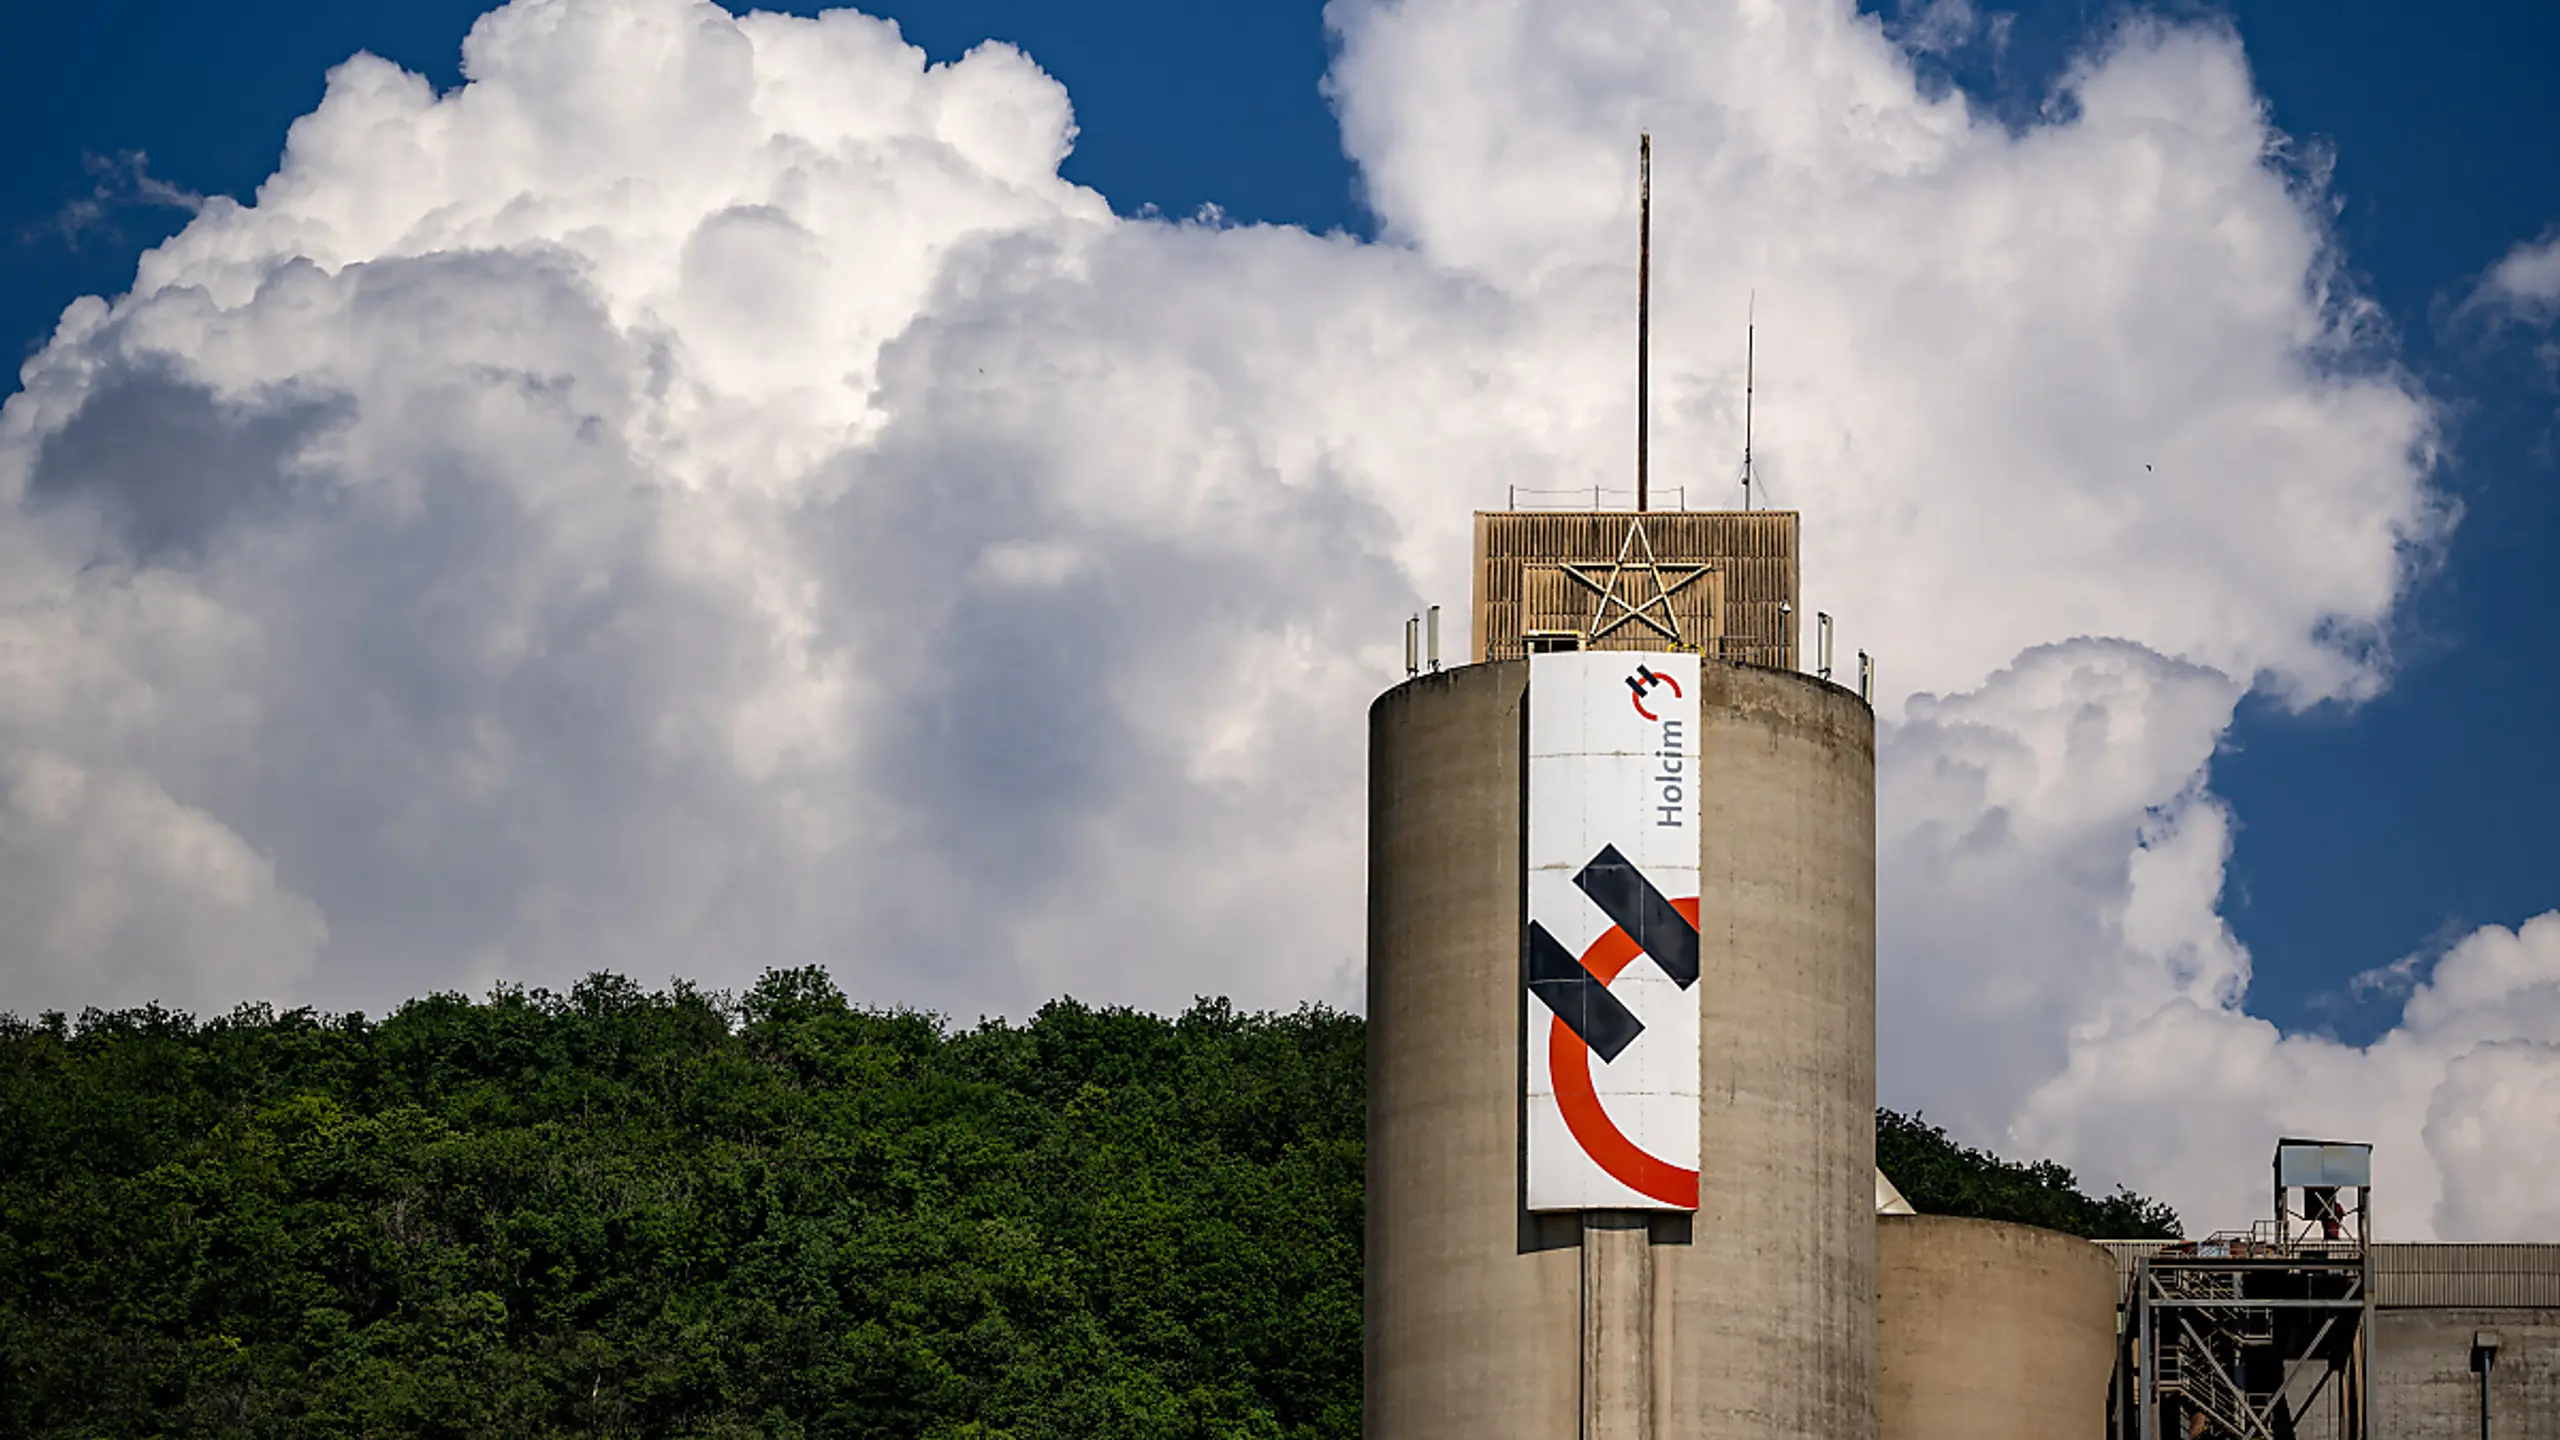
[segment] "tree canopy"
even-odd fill
[[[1882,1108],[1878,1113],[1877,1165],[1921,1213],[2002,1220],[2039,1226],[2093,1239],[2163,1239],[2181,1236],[2180,1220],[2169,1206],[2124,1189],[2100,1198],[2082,1192],[2072,1171],[2049,1160],[2023,1164],[1954,1142],[1945,1131],[1918,1118]]]
[[[1360,1433],[1363,1023],[1322,1007],[1255,1015],[1209,1000],[1172,1019],[1057,1001],[1026,1022],[954,1027],[927,1015],[856,1007],[818,970],[774,972],[742,997],[596,975],[563,994],[521,989],[415,1000],[383,1019],[248,1007],[208,1021],[158,1008],[0,1020],[0,1434],[36,1436],[816,1436],[1044,1440],[1217,1436],[1307,1440]],[[2110,1204],[2166,1217],[2138,1196],[2092,1202],[2056,1167],[2012,1167],[1888,1113],[1879,1137],[1936,1137],[1930,1165],[1891,1172],[1921,1206],[2109,1230]]]

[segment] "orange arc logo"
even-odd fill
[[[1553,1088],[1565,1123],[1581,1148],[1611,1177],[1648,1198],[1681,1208],[1696,1209],[1700,1188],[1699,1172],[1664,1161],[1636,1145],[1612,1122],[1593,1087],[1588,1046],[1558,1017],[1551,1021],[1548,1049]],[[1613,925],[1580,957],[1584,966],[1603,984],[1610,983],[1642,950],[1624,930]],[[1698,923],[1699,900],[1692,897],[1672,900],[1672,905],[1694,926]]]
[[[1659,673],[1640,665],[1635,674],[1626,678],[1632,693],[1631,699],[1636,712],[1646,720],[1658,722],[1661,718],[1645,707],[1644,696],[1654,684],[1668,685],[1675,699],[1684,698],[1684,693],[1676,678],[1666,673]]]

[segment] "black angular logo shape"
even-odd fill
[[[1573,883],[1684,991],[1694,985],[1700,976],[1700,943],[1697,928],[1613,845],[1605,845],[1575,877]],[[1532,920],[1527,933],[1528,988],[1605,1063],[1614,1061],[1644,1030],[1643,1022],[1541,924]]]
[[[1683,990],[1695,984],[1700,974],[1699,937],[1695,926],[1613,845],[1605,845],[1575,878],[1573,882]]]
[[[1560,942],[1538,922],[1532,920],[1528,929],[1529,989],[1605,1062],[1613,1061],[1643,1030],[1642,1022]]]

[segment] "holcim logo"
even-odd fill
[[[1644,1024],[1608,987],[1637,956],[1650,954],[1659,968],[1684,992],[1696,984],[1700,973],[1697,897],[1668,899],[1613,846],[1604,846],[1572,881],[1613,924],[1578,957],[1534,919],[1528,924],[1528,989],[1555,1015],[1547,1046],[1554,1092],[1565,1123],[1584,1152],[1610,1176],[1639,1193],[1668,1204],[1694,1208],[1698,1194],[1698,1171],[1659,1159],[1629,1139],[1609,1117],[1593,1084],[1589,1058],[1596,1051],[1603,1063],[1614,1062],[1644,1032]]]
[[[1658,828],[1683,828],[1686,756],[1682,721],[1660,717],[1645,707],[1645,698],[1654,688],[1667,686],[1675,699],[1684,695],[1676,679],[1641,665],[1626,680],[1636,712],[1646,720],[1660,725],[1660,742],[1655,754],[1655,772],[1646,783],[1660,788],[1652,806]]]
[[[1677,720],[1661,721],[1661,742],[1654,755],[1653,773],[1645,783],[1655,791],[1649,799],[1656,816],[1655,828],[1685,828],[1686,756],[1683,745],[1682,723]]]
[[[1676,679],[1666,674],[1658,673],[1641,664],[1634,673],[1625,679],[1632,693],[1632,702],[1637,713],[1650,722],[1660,718],[1645,706],[1645,698],[1656,687],[1667,686],[1674,698],[1683,698],[1683,692]]]

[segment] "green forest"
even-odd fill
[[[819,970],[772,972],[743,996],[594,976],[564,994],[522,989],[415,1000],[383,1019],[248,1007],[208,1021],[158,1008],[0,1020],[0,1434],[11,1436],[774,1436],[1107,1440],[1117,1437],[1354,1437],[1360,1432],[1363,1022],[1321,1007],[1258,1015],[1206,1000],[1174,1019],[1057,1001],[1026,1022],[955,1027],[928,1015],[854,1006]],[[1882,1163],[1918,1208],[2124,1236],[2176,1232],[2167,1208],[2128,1193],[2093,1199],[2060,1166],[2011,1164],[1889,1110],[1878,1115]]]

